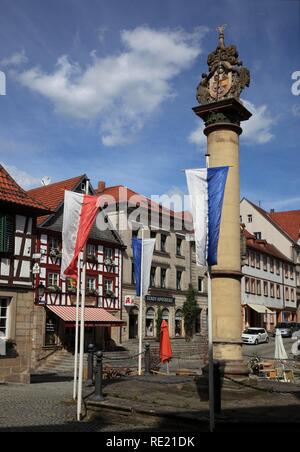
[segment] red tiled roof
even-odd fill
[[[38,213],[45,213],[50,211],[47,205],[37,200],[30,195],[18,185],[16,181],[12,178],[2,165],[0,165],[0,201],[5,202],[24,207],[33,209],[38,211]]]
[[[270,222],[281,231],[289,238],[294,241],[298,241],[299,237],[300,223],[300,210],[284,212],[268,212],[263,209],[247,199],[247,201],[258,211]],[[296,235],[297,228],[299,230]]]
[[[291,211],[277,212],[273,212],[269,213],[270,218],[278,224],[293,240],[297,242],[299,238],[300,228],[300,210],[293,210]]]
[[[28,194],[38,201],[43,203],[47,206],[53,211],[57,210],[57,209],[64,200],[64,190],[73,190],[80,182],[86,175],[81,175],[73,178],[43,186],[29,190]],[[42,223],[46,220],[48,216],[38,217],[38,224]]]
[[[176,212],[172,210],[162,206],[156,202],[140,194],[125,186],[121,185],[116,186],[108,187],[101,191],[97,189],[95,194],[105,196],[112,197],[116,203],[124,203],[129,202],[129,205],[135,206],[137,204],[149,208],[153,211],[161,212],[167,215],[170,215],[179,219],[186,219],[184,220],[192,222],[192,216],[190,212]],[[107,203],[110,204],[111,200],[107,198]]]
[[[265,240],[255,239],[257,238],[246,230],[244,230],[244,234],[246,237],[247,248],[250,248],[265,254],[269,255],[278,259],[283,260],[288,262],[292,262],[292,260],[288,258],[283,254],[273,245],[269,243]]]

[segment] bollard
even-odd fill
[[[88,355],[87,359],[88,363],[88,369],[87,386],[93,386],[93,382],[94,366],[94,346],[93,344],[89,344],[88,347]]]
[[[221,381],[220,364],[217,360],[213,362],[214,376],[214,410],[216,414],[220,414],[221,412]]]
[[[145,344],[144,357],[144,362],[145,368],[144,375],[149,375],[151,374],[150,369],[150,344],[148,343]]]
[[[99,350],[96,354],[96,358],[95,377],[95,395],[92,400],[98,401],[102,401],[104,400],[102,384],[103,364],[103,353]]]

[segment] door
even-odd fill
[[[129,339],[136,339],[138,336],[138,310],[135,306],[134,308],[131,308],[129,316]]]

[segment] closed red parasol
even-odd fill
[[[171,343],[169,335],[168,326],[166,320],[163,320],[161,325],[160,340],[160,361],[164,363],[169,361],[172,357],[172,350]]]

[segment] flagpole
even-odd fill
[[[209,265],[207,271],[208,295],[208,349],[209,371],[209,403],[210,425],[210,432],[213,432],[215,428],[215,423],[214,400],[214,377],[213,354],[213,332],[212,309],[212,301],[211,278],[211,268]],[[210,164],[210,159],[209,161],[210,154],[207,153],[205,156],[206,158],[206,167],[209,168]]]
[[[213,327],[212,316],[212,306],[211,283],[211,267],[209,266],[207,271],[208,291],[208,347],[209,369],[209,401],[210,423],[210,432],[213,432],[215,427],[214,399],[214,378],[213,355],[213,338],[212,331]]]
[[[78,387],[77,410],[77,421],[81,421],[82,401],[83,372],[84,349],[85,327],[85,303],[86,281],[86,244],[83,250],[83,266],[82,271],[81,294],[81,310],[80,315],[81,313],[80,322],[80,340],[79,363],[79,370]],[[89,192],[89,182],[87,179],[86,186],[86,194],[90,193]]]
[[[80,293],[81,271],[81,261],[82,257],[81,252],[78,257],[77,270],[77,284],[76,305],[76,314],[75,335],[75,349],[74,370],[74,375],[73,396],[73,400],[76,400],[77,395],[77,391],[78,365],[78,353],[79,325],[79,309]]]
[[[142,375],[142,347],[143,325],[143,270],[144,258],[143,254],[144,254],[143,250],[144,244],[144,230],[142,226],[142,239],[141,260],[141,266],[140,287],[140,300],[139,331],[139,346],[138,367],[138,375]]]

